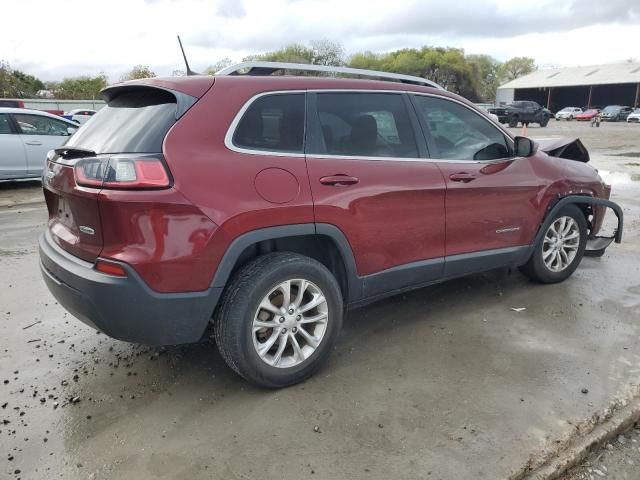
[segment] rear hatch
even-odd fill
[[[62,248],[73,255],[92,263],[99,256],[103,246],[103,228],[110,227],[101,223],[99,207],[100,192],[105,189],[147,190],[171,187],[171,178],[162,155],[162,145],[164,137],[180,116],[197,101],[196,97],[162,87],[136,84],[125,84],[104,90],[107,104],[78,130],[63,147],[50,152],[43,180],[44,193],[49,213],[48,228],[53,240]]]

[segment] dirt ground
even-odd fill
[[[534,285],[517,273],[506,277],[498,273],[477,275],[401,295],[350,313],[336,348],[326,367],[309,382],[280,391],[255,390],[226,368],[212,343],[157,349],[123,343],[96,332],[72,318],[50,297],[38,270],[37,239],[45,225],[46,211],[36,182],[0,185],[0,477],[14,479],[226,479],[388,479],[510,479],[559,449],[578,431],[585,430],[606,410],[639,393],[640,370],[640,125],[606,124],[597,129],[583,123],[552,121],[547,128],[529,127],[531,137],[580,136],[592,153],[592,163],[613,186],[613,198],[625,208],[625,242],[611,247],[602,259],[586,258],[570,280],[555,286]],[[630,452],[623,457],[640,465],[640,453]]]

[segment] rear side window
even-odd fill
[[[107,105],[94,115],[91,121],[86,123],[69,141],[67,145],[91,150],[97,153],[162,153],[162,142],[167,132],[176,120],[177,105],[175,96],[169,92],[159,89],[147,88],[123,92],[109,101]]]
[[[291,153],[303,153],[305,115],[305,93],[296,94],[274,94],[261,97],[255,100],[249,107],[242,117],[235,130],[233,137],[233,146],[247,149]]]
[[[410,158],[418,157],[417,148],[412,126],[402,96],[398,94],[374,93],[318,93],[317,98],[317,110],[325,148],[325,152],[310,152],[312,153],[349,156],[393,157]]]

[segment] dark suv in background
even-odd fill
[[[333,348],[345,310],[403,291],[486,269],[519,267],[533,280],[546,283],[561,282],[573,273],[586,251],[600,255],[613,239],[596,237],[607,206],[620,218],[615,240],[622,240],[622,215],[618,206],[608,201],[610,189],[580,154],[557,139],[549,150],[567,158],[548,156],[529,139],[513,136],[464,99],[418,77],[364,71],[365,75],[391,81],[266,75],[284,68],[277,64],[242,64],[215,77],[201,76],[145,79],[108,87],[104,92],[106,103],[63,147],[50,152],[43,183],[49,214],[48,226],[40,241],[41,268],[48,287],[61,304],[82,321],[118,339],[157,345],[197,342],[211,324],[220,353],[232,369],[254,384],[278,388],[304,380],[319,368]],[[325,68],[331,73],[364,73],[360,70]],[[250,74],[236,75],[241,67]]]

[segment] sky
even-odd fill
[[[640,62],[640,0],[228,0],[2,0],[2,27],[0,31],[0,60],[8,61],[12,68],[23,70],[46,81],[72,76],[106,73],[112,82],[136,64],[147,65],[160,76],[184,67],[176,38],[180,33],[193,71],[201,71],[224,57],[240,62],[245,55],[276,49],[286,44],[325,39],[341,43],[348,54],[367,50],[378,52],[429,45],[458,47],[470,54],[488,54],[502,61],[515,56],[532,56],[540,67],[588,65],[622,62],[632,58]]]

